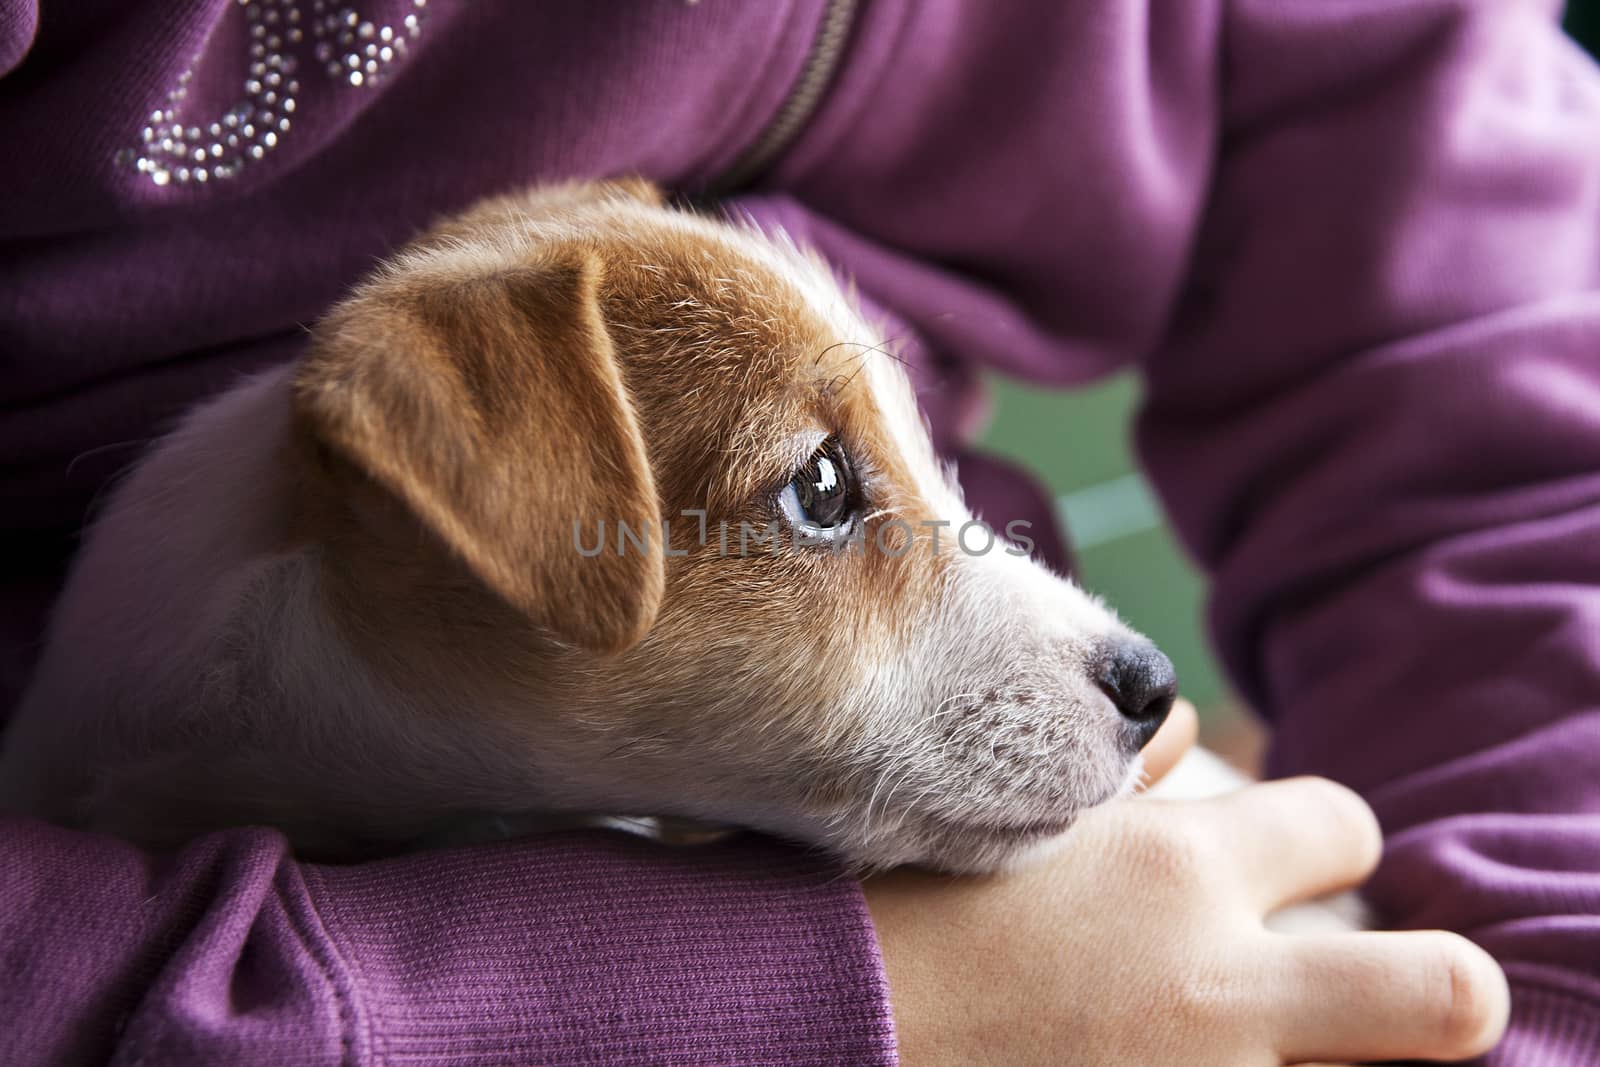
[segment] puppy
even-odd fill
[[[486,202],[423,235],[325,317],[302,360],[248,381],[191,414],[119,487],[89,537],[56,612],[42,664],[12,726],[0,772],[10,807],[158,846],[240,822],[277,825],[306,856],[355,857],[450,838],[531,813],[635,813],[749,827],[825,847],[860,869],[915,863],[955,871],[994,870],[1053,842],[1085,810],[1135,788],[1141,751],[1175,696],[1171,663],[1097,601],[977,524],[935,456],[904,373],[820,262],[783,240],[670,209],[642,182],[550,187]],[[1232,784],[1191,765],[1191,792]]]

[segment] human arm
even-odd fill
[[[0,1060],[8,1064],[157,1063],[219,1064],[498,1063],[892,1063],[893,1039],[871,930],[856,885],[822,861],[765,841],[673,851],[616,835],[568,835],[342,867],[296,864],[272,831],[243,829],[200,839],[172,858],[157,858],[115,841],[19,819],[0,818]]]

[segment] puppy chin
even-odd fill
[[[1041,862],[1063,846],[1081,815],[1090,809],[1134,795],[1142,788],[1146,774],[1143,759],[1135,754],[1120,775],[1107,783],[1099,794],[1074,806],[1063,806],[1045,816],[1020,814],[1016,816],[952,817],[945,814],[908,814],[892,831],[885,827],[854,841],[834,841],[831,846],[858,870],[879,870],[906,865],[955,874],[984,874],[1019,869]]]
[[[1070,811],[1044,820],[1020,821],[1010,825],[956,821],[939,816],[909,817],[896,821],[895,828],[880,827],[877,831],[842,839],[836,834],[827,846],[855,872],[865,873],[906,866],[955,874],[986,874],[1025,866],[1047,856],[1065,837],[1078,816],[1077,811]]]

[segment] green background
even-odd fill
[[[1230,704],[1227,686],[1209,649],[1203,618],[1204,581],[1179,548],[1137,469],[1129,440],[1130,420],[1138,402],[1138,383],[1132,375],[1122,375],[1090,388],[1068,393],[1049,392],[996,378],[991,381],[997,405],[983,443],[988,450],[1018,460],[1042,478],[1055,495],[1076,548],[1082,584],[1105,597],[1128,622],[1158,642],[1176,663],[1183,692],[1214,717]],[[1593,53],[1600,54],[1600,0],[1582,0],[1567,6],[1567,30]]]

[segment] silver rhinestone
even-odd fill
[[[303,39],[303,31],[298,27],[292,27],[288,29],[286,37],[289,44],[299,44]]]
[[[265,151],[261,145],[252,145],[249,150],[250,157],[255,160],[259,160],[263,158]]]
[[[427,0],[413,0],[414,6],[419,9],[424,8],[426,5]]]
[[[282,101],[281,109],[286,113],[293,113],[297,104],[293,97],[287,97]]]
[[[223,165],[214,168],[215,175],[220,179],[231,179],[237,172],[236,167]]]
[[[278,142],[278,137],[276,133],[269,130],[263,135],[262,142],[268,149],[276,146]]]
[[[150,120],[151,123],[158,123],[162,121],[162,112],[156,111],[151,113]]]
[[[348,78],[349,82],[352,86],[360,86],[363,82],[363,74],[359,71],[351,71]]]
[[[209,174],[207,168],[196,168],[193,172],[194,179],[202,183],[208,180]]]
[[[342,74],[343,70],[342,65],[337,62],[330,62],[327,66],[327,73],[332,76],[336,77]]]
[[[394,43],[394,48],[397,55],[404,55],[408,47],[406,38],[397,38]]]
[[[269,106],[277,104],[277,93],[274,91],[267,91],[262,98],[262,102]]]
[[[269,50],[276,51],[281,49],[283,42],[280,36],[275,34],[268,37],[266,42]]]
[[[147,126],[141,130],[141,137],[144,142],[148,143],[154,140],[155,136],[155,131],[153,127]]]
[[[221,159],[224,153],[223,146],[219,143],[213,143],[210,147],[209,151],[212,158]]]
[[[245,82],[245,88],[248,93],[253,96],[258,95],[262,92],[262,84],[260,80],[253,78]]]
[[[419,18],[414,14],[407,14],[403,21],[406,29],[415,35],[419,27]]]
[[[170,179],[169,172],[164,169],[156,169],[151,173],[151,178],[154,183],[159,186],[163,186],[167,185]]]
[[[367,57],[372,58],[376,56],[378,52],[378,45],[370,43],[363,48],[363,52]]]
[[[250,47],[250,54],[253,59],[260,60],[266,56],[266,48],[264,44],[256,43]]]
[[[379,51],[379,59],[385,63],[392,61],[394,54],[392,47],[384,46]]]
[[[265,26],[258,23],[251,27],[251,37],[259,39],[266,37],[266,30]]]
[[[209,134],[214,137],[219,136],[222,131],[222,123],[214,122],[209,125],[208,130]]]
[[[151,160],[144,157],[139,157],[136,162],[136,168],[141,173],[148,173],[153,165]]]
[[[391,41],[394,35],[393,27],[385,25],[377,32],[381,41],[386,42]]]
[[[181,138],[183,134],[183,128],[179,125],[174,124],[171,128],[172,135],[176,138]]]
[[[372,74],[376,73],[378,65],[375,60],[370,60],[365,63],[364,68],[368,74]]]
[[[227,127],[232,128],[238,125],[240,118],[237,112],[231,111],[224,115],[223,124]]]
[[[360,57],[354,54],[348,54],[343,57],[346,65],[352,68],[357,68],[360,64]]]
[[[229,134],[225,139],[227,145],[231,148],[237,147],[239,143],[239,137],[235,134]]]
[[[247,122],[242,128],[241,132],[244,137],[249,138],[253,138],[255,135],[255,126]]]
[[[369,21],[361,23],[357,29],[358,36],[365,39],[373,37],[376,32],[376,28],[372,22]]]
[[[191,173],[188,167],[179,167],[176,172],[177,180],[181,183],[187,183],[190,179]]]
[[[290,120],[286,117],[279,120],[278,126],[280,132],[288,132],[290,128]]]
[[[193,70],[186,70],[179,74],[178,83],[180,85],[186,85],[192,78]]]
[[[207,156],[207,152],[205,148],[197,148],[192,153],[192,159],[196,162],[204,162]]]
[[[249,72],[252,77],[258,79],[264,76],[268,72],[267,64],[263,61],[258,61],[250,65]]]
[[[170,138],[163,138],[160,144],[161,149],[166,152],[172,152],[175,147],[174,139]]]
[[[193,140],[198,139],[201,134],[199,128],[191,126],[185,130],[185,135],[186,139]]]
[[[265,81],[268,86],[277,87],[281,82],[282,78],[279,72],[273,70],[266,73]]]
[[[297,79],[291,78],[288,82],[286,88],[291,95],[299,92],[300,84]]]

